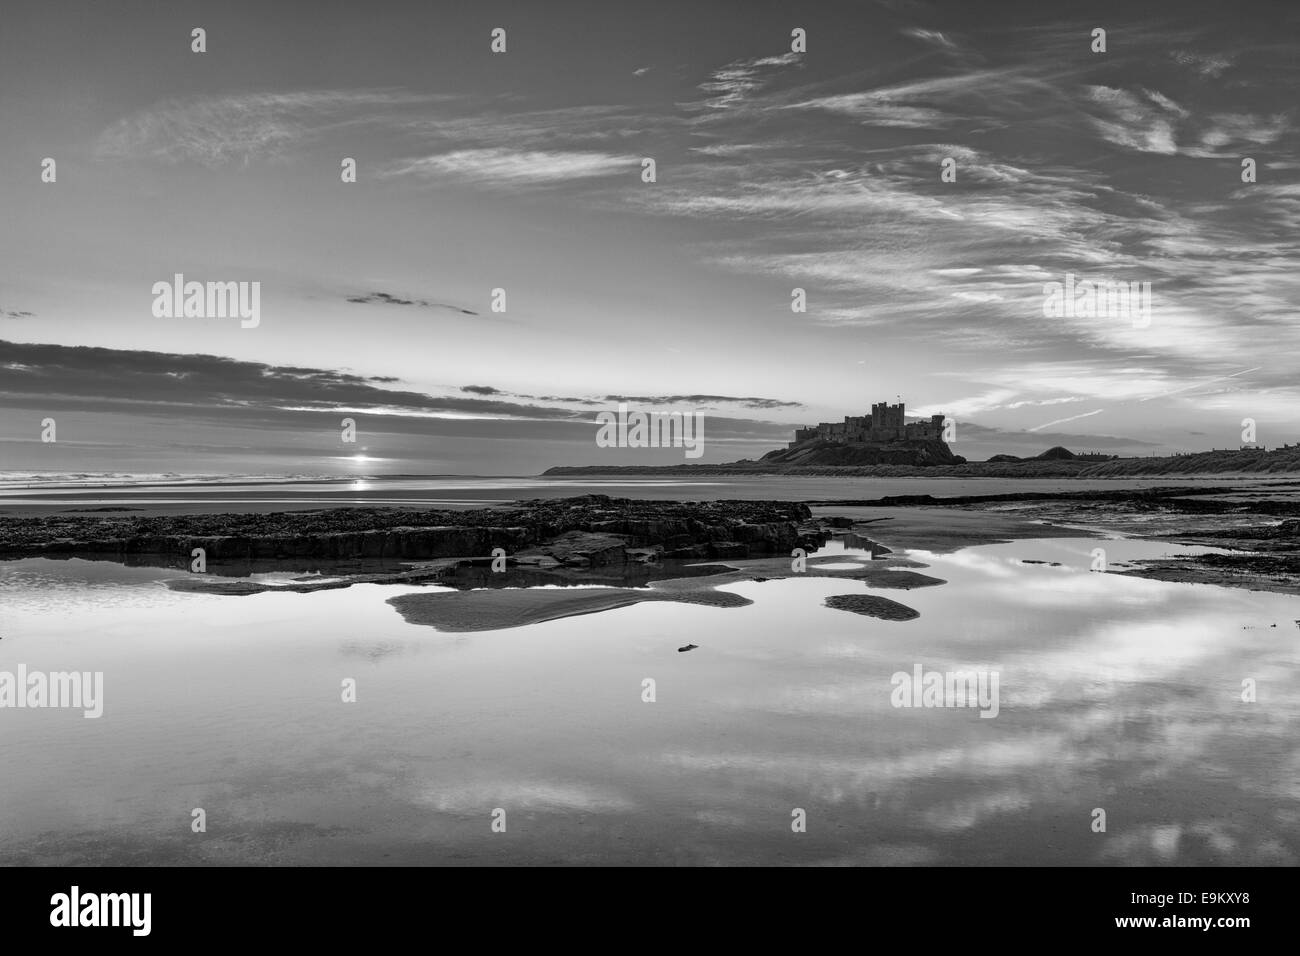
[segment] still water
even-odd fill
[[[0,863],[132,864],[567,863],[722,864],[1291,864],[1300,861],[1300,598],[1088,572],[1091,541],[1077,538],[1011,542],[939,554],[907,552],[948,584],[914,590],[869,590],[859,582],[812,577],[725,585],[754,603],[736,608],[654,603],[502,631],[450,634],[407,623],[385,600],[424,588],[360,585],[342,590],[229,597],[169,591],[161,582],[177,572],[77,560],[0,562],[0,669],[103,671],[104,716],[89,720],[74,710],[0,709]],[[998,670],[999,716],[983,720],[976,709],[892,707],[891,674],[923,670]],[[914,621],[886,622],[822,606],[828,595],[876,593],[920,611]],[[1160,542],[1107,541],[1111,563],[1189,550]],[[821,554],[842,564],[865,556],[832,544]],[[206,811],[207,832],[191,832],[193,809]],[[343,680],[356,680],[356,703],[342,702]],[[806,832],[791,831],[795,808],[806,812]],[[1257,701],[1242,702],[1244,679],[1255,681]],[[642,701],[644,679],[655,680],[655,702]],[[1094,832],[1095,810],[1105,810],[1106,832]],[[504,810],[505,833],[491,829],[496,809]]]

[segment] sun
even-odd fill
[[[369,464],[383,461],[383,457],[367,455],[368,449],[362,448],[361,450],[351,455],[343,455],[335,457],[334,460],[340,462],[348,464],[350,466],[364,466]]]

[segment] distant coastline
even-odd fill
[[[1257,449],[1219,450],[1171,456],[1120,458],[1104,461],[1087,458],[1034,458],[925,465],[881,464],[842,465],[777,463],[763,459],[714,464],[558,466],[546,470],[541,477],[584,477],[600,475],[645,476],[755,476],[766,475],[834,477],[905,477],[1096,478],[1147,476],[1236,475],[1271,475],[1300,474],[1300,445],[1268,450]]]

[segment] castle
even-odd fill
[[[940,414],[932,415],[930,420],[910,423],[905,422],[904,405],[901,401],[895,406],[884,402],[872,404],[870,416],[846,416],[843,422],[825,423],[796,429],[794,440],[787,445],[791,448],[802,442],[817,438],[844,444],[882,443],[900,441],[942,440],[945,415]]]

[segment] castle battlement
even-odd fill
[[[928,421],[906,422],[904,402],[894,405],[881,402],[872,405],[870,415],[846,416],[842,422],[824,423],[796,429],[794,439],[787,447],[793,447],[802,442],[817,438],[844,444],[866,444],[902,441],[942,440],[945,415],[940,414],[932,415]]]

